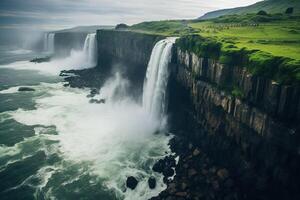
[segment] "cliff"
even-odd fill
[[[163,38],[157,35],[145,34],[127,31],[105,30],[97,30],[98,54],[98,66],[103,72],[108,73],[115,71],[119,71],[132,82],[132,85],[137,85],[139,90],[143,89],[142,88],[143,82],[146,72],[147,67],[151,54],[153,48],[157,41]]]
[[[247,194],[257,191],[257,182],[262,181],[261,190],[265,191],[274,190],[274,197],[282,195],[284,192],[297,193],[295,186],[299,185],[299,178],[300,150],[299,130],[300,112],[300,88],[295,86],[280,85],[268,79],[250,74],[244,68],[237,66],[230,66],[221,64],[216,60],[198,57],[191,52],[183,51],[179,48],[174,48],[172,63],[172,71],[169,89],[170,97],[169,103],[172,131],[190,139],[201,146],[218,162],[233,170]]]
[[[87,33],[85,32],[56,32],[54,38],[54,47],[55,55],[60,57],[67,56],[69,55],[72,49],[77,50],[81,50],[83,47]]]
[[[222,166],[228,169],[241,194],[246,197],[241,199],[283,199],[300,195],[297,187],[300,183],[300,173],[298,169],[300,165],[300,140],[299,136],[300,106],[300,90],[299,86],[282,85],[263,77],[253,75],[244,68],[237,65],[222,64],[216,59],[211,59],[204,57],[199,57],[195,54],[181,49],[175,45],[173,49],[172,60],[170,64],[171,72],[168,89],[169,101],[170,131],[174,134],[189,140],[206,153],[212,165]],[[163,38],[162,36],[125,31],[107,30],[97,30],[98,65],[96,69],[103,77],[110,73],[118,71],[131,81],[133,87],[132,91],[140,95],[148,63],[153,48],[156,42]],[[195,162],[196,171],[201,171],[201,163]],[[189,154],[186,159],[191,159]],[[205,163],[209,162],[205,158]]]

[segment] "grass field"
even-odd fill
[[[239,48],[246,48],[250,50],[261,50],[270,53],[275,56],[281,56],[290,58],[300,60],[300,18],[296,18],[294,19],[286,19],[275,21],[260,23],[255,21],[247,23],[241,22],[242,23],[235,22],[231,23],[226,21],[228,23],[216,22],[211,20],[196,22],[198,21],[168,21],[146,22],[132,26],[131,29],[136,31],[159,34],[167,36],[173,36],[171,35],[179,36],[189,34],[198,34],[205,37],[214,38],[226,45],[228,43],[233,44]]]
[[[268,69],[272,71],[272,78],[289,82],[292,80],[300,81],[300,16],[276,15],[259,16],[255,14],[249,14],[245,15],[239,15],[225,16],[210,20],[181,20],[149,22],[145,22],[134,25],[129,28],[134,31],[156,34],[167,36],[176,36],[185,37],[191,35],[209,39],[210,46],[213,42],[221,44],[221,50],[220,55],[229,53],[227,51],[246,51],[253,64],[259,66],[252,71],[267,73]],[[262,70],[262,65],[266,65],[269,63],[278,63],[275,70],[268,68]],[[194,39],[188,39],[191,44],[187,46],[197,45]],[[206,46],[200,48],[205,49],[210,48]],[[279,57],[283,61],[277,62]],[[262,53],[255,53],[256,50]],[[280,73],[285,74],[281,77]],[[185,45],[188,45],[185,40]]]
[[[230,25],[226,24],[216,24],[212,22],[207,22],[189,23],[189,26],[196,30],[198,34],[207,37],[211,37],[215,38],[219,41],[227,41],[231,43],[240,48],[246,48],[252,50],[259,50],[264,51],[270,53],[275,56],[279,56],[288,57],[294,59],[300,59],[300,22],[294,22],[289,21],[282,23],[268,23],[260,24],[257,26],[246,25],[241,27],[235,26],[234,24]]]

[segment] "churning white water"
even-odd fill
[[[85,41],[83,49],[78,51],[74,50],[70,51],[70,56],[65,58],[52,58],[50,62],[37,63],[33,63],[28,61],[21,61],[15,62],[10,64],[0,65],[0,68],[11,68],[19,70],[36,70],[43,74],[57,75],[63,70],[70,70],[72,69],[77,70],[95,67],[97,64],[97,49],[96,34],[92,33],[87,35]],[[55,33],[45,34],[45,39],[44,43],[46,51],[49,53],[54,53],[54,39]]]
[[[95,186],[98,181],[101,185],[97,190],[106,191],[110,194],[115,194],[113,199],[138,200],[145,200],[157,195],[167,187],[163,182],[163,175],[153,171],[152,167],[158,160],[172,153],[168,144],[171,136],[163,134],[154,134],[163,127],[161,121],[165,114],[166,90],[169,73],[168,65],[171,57],[171,51],[175,38],[170,38],[158,42],[154,47],[148,67],[144,85],[142,105],[129,97],[128,93],[130,82],[117,73],[105,83],[96,99],[106,99],[104,104],[91,104],[86,96],[89,94],[89,90],[63,87],[63,83],[48,84],[44,82],[37,86],[32,86],[34,96],[35,110],[20,109],[14,111],[10,111],[0,114],[0,120],[13,119],[22,124],[35,127],[35,135],[11,147],[0,147],[0,156],[5,155],[7,159],[0,171],[6,169],[11,163],[20,162],[24,159],[32,156],[40,151],[45,152],[46,156],[58,155],[63,159],[53,163],[45,164],[19,185],[15,186],[11,190],[26,186],[32,187],[35,191],[35,199],[60,199],[61,189],[65,187],[71,193],[82,192],[86,191],[85,195],[93,196],[94,191],[89,189]],[[70,57],[63,59],[54,59],[47,63],[16,62],[5,66],[16,69],[33,69],[56,75],[63,69],[81,69],[91,65],[96,48],[95,34],[89,34],[82,51],[72,51]],[[126,178],[133,175],[139,182],[135,190],[126,188]],[[148,185],[148,177],[156,177],[157,185],[155,189],[151,190]],[[3,94],[18,93],[17,87],[13,87],[1,92]],[[68,189],[71,185],[75,185],[76,189]],[[87,183],[83,186],[78,183]],[[25,149],[32,146],[30,150]]]
[[[44,36],[44,51],[51,53],[54,53],[54,41],[55,33],[46,33]]]
[[[96,33],[90,33],[92,34],[88,34],[85,40],[84,47],[83,51],[86,58],[86,61],[88,65],[92,66],[96,66],[97,62],[97,48]]]
[[[171,59],[171,55],[172,47],[176,39],[177,38],[168,38],[158,42],[155,46],[152,51],[151,57],[149,62],[145,79],[144,83],[143,96],[143,106],[146,111],[153,117],[160,119],[164,117],[166,110],[166,89],[168,81],[169,74],[169,70],[168,66]]]
[[[126,97],[129,82],[117,74],[107,81],[100,91],[100,95],[95,98],[106,99],[106,104],[90,104],[86,96],[89,91],[80,89],[65,88],[60,84],[42,84],[39,86],[32,86],[36,89],[36,93],[44,93],[42,96],[36,99],[36,110],[23,110],[21,109],[8,113],[18,122],[31,126],[55,126],[58,133],[57,135],[40,135],[41,139],[46,136],[53,141],[59,141],[59,145],[58,150],[66,159],[79,164],[89,162],[88,174],[89,173],[100,178],[103,183],[104,188],[114,191],[118,199],[124,199],[128,200],[137,199],[146,200],[156,195],[167,187],[163,182],[163,176],[155,172],[151,169],[155,162],[170,153],[168,142],[170,138],[162,134],[157,135],[153,134],[157,129],[160,124],[158,120],[150,118],[141,105]],[[139,184],[135,190],[126,189],[125,183],[128,176],[134,176],[139,180]],[[148,185],[148,180],[153,175],[157,181],[157,186],[155,190],[151,190]],[[53,198],[57,195],[50,190],[44,193],[50,193]],[[61,168],[59,163],[54,166],[47,166],[51,168]],[[51,172],[54,175],[62,170]],[[37,129],[36,135],[39,136],[40,130]],[[72,177],[76,180],[79,177]],[[51,181],[51,175],[48,179]],[[44,185],[48,185],[45,181]]]

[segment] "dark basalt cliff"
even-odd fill
[[[172,132],[181,135],[194,141],[212,157],[216,163],[223,165],[232,171],[245,194],[249,197],[255,198],[266,195],[275,199],[282,199],[299,195],[298,187],[300,183],[300,137],[299,133],[300,111],[300,87],[279,85],[270,80],[252,75],[243,68],[236,66],[221,65],[218,61],[205,58],[200,58],[189,52],[184,52],[175,47],[173,55],[172,68],[169,90],[170,95],[169,102],[169,108],[171,115]],[[242,95],[238,97],[232,94],[226,87],[233,86],[237,87]]]
[[[169,97],[169,115],[171,132],[180,137],[188,140],[203,151],[212,165],[221,166],[228,170],[234,183],[234,188],[240,193],[239,199],[296,199],[300,196],[298,188],[300,184],[300,137],[299,133],[300,119],[300,88],[295,86],[280,85],[270,80],[250,74],[246,69],[239,66],[230,66],[221,64],[216,60],[201,58],[190,52],[184,52],[174,45],[171,65],[171,73],[168,89]],[[104,77],[113,72],[119,71],[130,80],[133,86],[137,88],[137,94],[141,94],[145,74],[152,50],[156,42],[164,38],[161,36],[131,32],[129,31],[97,30],[98,65],[95,69]],[[56,35],[55,43],[66,43],[63,35]],[[198,168],[192,170],[200,173],[203,168],[198,161],[192,161]],[[186,160],[191,158],[188,154]],[[189,166],[182,164],[183,168]],[[205,180],[201,176],[199,180]],[[208,197],[206,199],[217,199]]]
[[[61,57],[68,56],[73,48],[74,51],[75,50],[81,50],[83,47],[86,37],[88,33],[82,32],[57,32],[59,33],[55,33],[54,40],[55,55],[59,57]]]
[[[155,35],[138,33],[127,31],[103,30],[97,30],[98,52],[98,67],[103,71],[107,73],[114,71],[120,71],[126,77],[134,84],[138,83],[140,90],[145,76],[147,67],[151,54],[153,48],[157,41],[159,41],[163,37]]]

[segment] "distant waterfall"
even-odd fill
[[[147,69],[146,77],[144,82],[143,95],[143,106],[146,111],[152,115],[150,116],[158,117],[160,120],[164,115],[166,111],[166,92],[169,75],[169,70],[168,66],[171,60],[171,50],[176,38],[168,38],[158,42],[153,49],[149,63]]]
[[[44,37],[44,51],[51,53],[54,53],[54,41],[55,33],[46,33]]]
[[[86,59],[87,64],[90,66],[95,66],[97,63],[97,46],[96,37],[96,33],[90,33],[92,34],[88,34],[85,40],[83,51]]]

